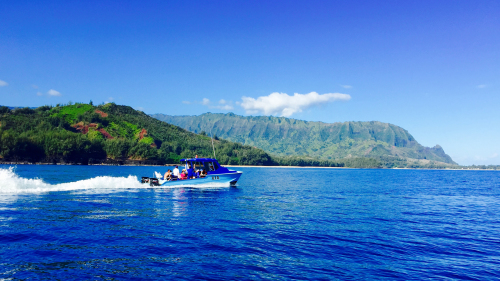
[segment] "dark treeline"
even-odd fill
[[[500,170],[500,165],[473,165],[469,166],[460,166],[459,169],[475,170],[479,169],[480,170]]]
[[[414,168],[437,169],[455,169],[460,167],[459,165],[451,164],[435,161],[429,160],[431,161],[426,161],[414,159],[409,159],[400,157],[388,156],[382,156],[377,158],[378,161],[380,161],[382,167],[387,168]]]
[[[290,157],[273,157],[273,159],[277,165],[284,166],[305,166],[328,167],[339,167],[362,168],[381,168],[382,164],[378,160],[371,158],[363,158],[359,157],[353,158],[346,158],[334,160],[321,160],[317,159],[298,156],[292,156]]]

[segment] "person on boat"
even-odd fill
[[[201,170],[200,173],[200,177],[202,178],[206,177],[207,173],[206,170]]]
[[[196,179],[198,176],[198,169],[196,169],[196,163],[194,163],[193,166],[193,174]]]
[[[179,178],[179,170],[177,165],[176,165],[173,171],[173,177],[175,178]]]
[[[214,171],[215,170],[212,162],[209,162],[208,165],[209,165],[209,169],[210,171]]]
[[[187,175],[188,179],[192,179],[195,178],[194,170],[191,165],[192,164],[188,164]]]
[[[170,181],[172,178],[171,170],[170,169],[165,173],[164,178],[164,180]]]
[[[180,175],[180,179],[183,180],[187,179],[188,177],[187,178],[187,174],[186,170],[182,170],[181,174]]]

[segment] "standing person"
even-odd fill
[[[177,165],[176,165],[173,171],[173,175],[175,178],[179,178],[179,170]]]
[[[193,168],[194,178],[198,178],[199,176],[199,171],[196,166],[196,162],[194,165],[193,163]]]
[[[188,179],[190,179],[194,178],[194,170],[191,165],[192,164],[188,164],[187,175]]]

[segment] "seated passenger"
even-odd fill
[[[187,179],[187,172],[184,170],[183,170],[180,175],[180,179],[183,180]]]
[[[165,173],[164,178],[164,180],[170,181],[172,178],[172,174],[170,169]]]
[[[207,174],[206,170],[201,170],[200,175],[201,178],[203,178],[207,176]]]
[[[176,165],[173,171],[173,178],[177,179],[179,176],[179,170],[177,165]]]

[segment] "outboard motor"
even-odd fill
[[[150,186],[160,186],[159,181],[157,178],[149,178],[150,182]]]
[[[150,182],[150,178],[148,177],[142,177],[141,182],[142,183],[149,183]]]

